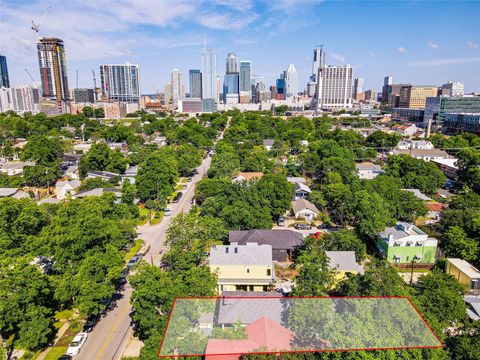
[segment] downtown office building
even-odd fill
[[[37,49],[41,82],[42,94],[42,98],[60,101],[70,100],[70,94],[68,85],[66,61],[64,46],[63,40],[56,38],[44,37],[40,37],[37,42]]]
[[[100,71],[102,94],[105,99],[110,102],[117,102],[138,103],[140,98],[139,73],[139,66],[127,63],[128,64],[110,64],[100,65]]]

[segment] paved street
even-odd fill
[[[128,283],[122,293],[122,298],[117,301],[117,307],[111,311],[99,322],[91,333],[89,333],[87,341],[78,355],[74,357],[75,359],[88,360],[120,360],[128,339],[128,335],[131,330],[129,313],[133,310],[129,301],[132,293],[132,289]],[[172,204],[172,215],[164,217],[159,224],[151,226],[147,224],[137,227],[138,237],[144,240],[146,245],[150,245],[150,249],[144,258],[144,260],[155,265],[159,265],[161,257],[160,251],[163,249],[166,236],[166,231],[172,219],[178,214],[182,212],[187,213],[192,206],[191,202],[194,195],[195,184],[203,178],[209,168],[212,158],[207,156],[198,168],[198,174],[193,177],[186,190],[183,190],[183,196],[177,204]],[[223,133],[219,136],[219,140],[223,137]]]

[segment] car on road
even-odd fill
[[[192,181],[192,177],[188,177],[187,180],[187,182],[191,182]]]
[[[74,338],[70,344],[67,350],[67,355],[74,356],[78,354],[86,341],[88,335],[84,332],[79,332]]]
[[[174,204],[179,202],[180,198],[178,197],[174,197],[174,200],[173,198],[172,203],[174,203]]]
[[[172,209],[168,207],[166,208],[165,208],[164,212],[164,216],[171,216],[172,212]]]
[[[71,360],[72,358],[72,356],[65,354],[61,356],[56,360]]]
[[[127,266],[129,268],[133,267],[134,266],[140,261],[140,257],[135,255],[136,256],[134,256],[128,261]]]
[[[285,218],[283,217],[279,217],[277,221],[277,225],[280,226],[285,226],[286,222],[285,224]]]
[[[302,223],[298,223],[294,225],[297,230],[309,230],[311,229],[311,225],[310,224]]]
[[[176,195],[175,197],[181,198],[183,195],[183,194],[180,190]]]
[[[83,327],[83,331],[87,333],[92,331],[99,319],[99,315],[98,314],[96,315],[92,315],[89,317],[88,317],[86,322]]]

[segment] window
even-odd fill
[[[250,273],[250,269],[247,268],[246,270],[247,274]]]
[[[238,253],[238,249],[236,246],[234,249],[234,253]]]
[[[271,276],[271,269],[267,269],[267,276]]]
[[[247,285],[236,285],[236,290],[239,291],[247,291]]]
[[[249,291],[254,291],[254,285],[250,285],[249,287]]]
[[[220,289],[223,293],[224,289],[224,285],[220,285]]]
[[[229,254],[227,253],[229,253],[229,249],[227,246],[225,249],[225,253]]]

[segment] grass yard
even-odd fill
[[[49,351],[45,357],[45,360],[58,360],[58,359],[61,355],[65,354],[68,348],[67,346],[55,346]]]
[[[170,203],[174,202],[173,201],[173,200],[177,194],[178,193],[174,192],[169,196],[168,201]]]
[[[176,187],[176,191],[179,191],[183,190],[183,185],[179,184],[181,185],[177,185]]]
[[[72,309],[66,309],[68,310],[59,311],[54,315],[55,319],[62,320],[67,320],[71,318],[73,316],[74,312]]]
[[[140,249],[142,246],[144,242],[142,239],[136,239],[134,243],[134,244],[125,255],[124,257],[125,261],[129,261]]]
[[[187,183],[188,182],[187,178],[180,178],[179,182],[183,184]]]
[[[152,225],[155,225],[161,222],[162,218],[163,220],[164,212],[162,211],[158,211],[160,212],[156,212],[154,218],[152,220]]]

